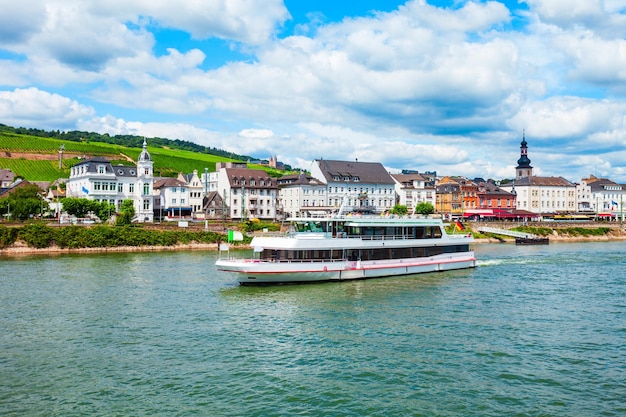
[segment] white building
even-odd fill
[[[500,188],[506,191],[516,193],[516,205],[518,210],[522,210],[529,211],[536,214],[548,214],[569,213],[576,212],[577,208],[577,204],[576,185],[567,180],[562,177],[541,177],[533,175],[533,171],[527,151],[527,143],[524,137],[521,143],[521,155],[516,168],[516,179],[511,183],[505,184],[501,184]]]
[[[367,212],[380,213],[392,209],[396,202],[395,189],[395,182],[391,176],[380,163],[325,160],[314,160],[311,170],[311,176],[326,184],[326,205],[338,210],[346,198],[345,210],[355,212]]]
[[[114,166],[106,159],[98,157],[82,161],[71,168],[70,177],[66,184],[66,197],[86,198],[98,201],[107,201],[115,205],[119,211],[124,200],[133,200],[136,215],[135,220],[139,222],[153,222],[153,184],[154,180],[153,173],[153,162],[147,150],[147,145],[144,138],[142,151],[139,156],[137,166],[124,166],[120,165]]]
[[[578,211],[585,213],[594,214],[600,217],[618,219],[624,219],[626,207],[624,207],[626,194],[626,188],[623,184],[618,184],[606,178],[598,178],[592,175],[589,178],[583,179],[577,187],[578,205]]]
[[[225,206],[226,216],[232,219],[247,219],[255,218],[269,220],[275,220],[277,213],[277,199],[278,195],[277,180],[269,176],[266,171],[246,168],[246,164],[236,163],[216,163],[216,172],[209,173],[209,182],[208,187],[209,193],[213,191],[219,193]]]
[[[436,192],[434,184],[427,178],[418,173],[413,173],[411,174],[392,174],[391,176],[395,182],[395,191],[398,198],[398,203],[407,207],[412,214],[416,206],[421,203],[430,203],[435,209],[436,205]]]
[[[326,184],[308,175],[302,174],[282,176],[278,180],[278,207],[285,217],[306,217],[324,215],[329,214],[332,208],[326,205]]]
[[[172,178],[160,178],[154,183],[155,197],[155,209],[159,218],[163,220],[168,220],[172,221],[177,220],[192,219],[192,208],[190,204],[189,189],[184,181]]]
[[[181,172],[178,176],[178,180],[182,181],[187,185],[189,196],[189,204],[191,208],[191,216],[195,219],[204,219],[205,215],[203,207],[203,199],[207,193],[205,189],[205,184],[199,176],[197,170],[193,170],[193,173],[184,175]]]

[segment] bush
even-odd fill
[[[34,223],[28,224],[20,228],[18,233],[18,237],[27,243],[28,246],[40,249],[49,247],[53,244],[55,236],[55,230],[41,222],[36,222]]]
[[[15,243],[18,237],[19,229],[11,227],[0,226],[0,248],[5,248]]]
[[[177,244],[204,243],[214,243],[225,240],[225,235],[213,232],[168,231],[148,230],[132,226],[117,226],[99,225],[91,227],[84,227],[80,226],[50,227],[40,222],[36,222],[17,228],[0,227],[0,248],[5,248],[20,239],[26,242],[28,246],[36,248],[46,248],[55,244],[61,248],[77,249],[82,248],[131,246],[172,246]]]

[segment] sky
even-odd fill
[[[505,1],[423,0],[365,0],[353,1],[309,0],[21,0],[0,0],[0,123],[12,126],[64,131],[77,130],[180,139],[261,159],[277,156],[278,160],[297,168],[309,169],[314,159],[379,161],[392,173],[407,169],[474,178],[513,179],[524,135],[535,176],[561,176],[575,183],[592,175],[626,183],[626,0],[509,0]]]

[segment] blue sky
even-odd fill
[[[0,122],[11,126],[178,138],[263,159],[276,155],[280,161],[305,169],[317,158],[379,162],[393,172],[405,169],[499,179],[513,177],[523,131],[529,144],[529,155],[537,176],[562,176],[573,182],[594,174],[626,184],[626,0],[510,0],[506,1],[420,0],[364,0],[353,2],[322,0],[208,0],[204,1],[132,0],[85,1],[81,0],[0,0]]]

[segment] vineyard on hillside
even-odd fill
[[[0,169],[9,169],[19,177],[32,181],[54,181],[60,178],[68,178],[71,167],[86,158],[103,157],[111,161],[113,165],[123,164],[127,165],[136,163],[142,147],[130,147],[106,142],[74,141],[31,135],[9,131],[5,128],[0,129]],[[216,162],[234,161],[233,159],[211,154],[182,149],[173,149],[167,146],[151,146],[148,138],[148,149],[154,162],[154,172],[156,176],[175,177],[180,173],[188,174],[196,170],[201,175],[207,167],[211,173],[215,170]],[[279,176],[285,172],[258,165],[250,168],[266,169],[272,176]],[[63,149],[63,156],[62,165],[59,170],[60,149]]]

